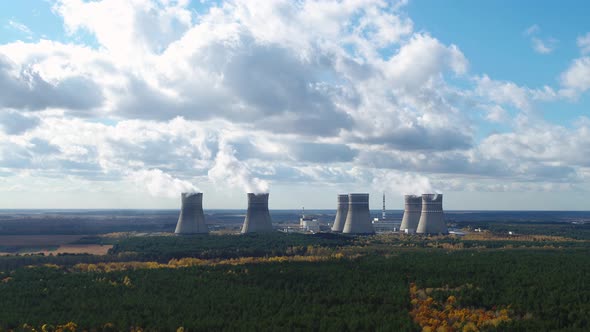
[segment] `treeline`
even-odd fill
[[[540,241],[526,240],[522,236],[507,240],[469,240],[454,236],[436,237],[427,237],[415,235],[385,235],[356,237],[330,233],[308,234],[286,234],[277,232],[266,234],[221,235],[165,236],[141,236],[113,238],[91,236],[80,239],[77,243],[84,244],[115,244],[107,256],[99,256],[82,254],[32,255],[0,256],[0,271],[7,271],[17,268],[30,265],[55,264],[62,266],[71,266],[81,263],[92,264],[110,262],[124,262],[131,261],[167,263],[171,260],[187,257],[205,259],[228,259],[244,257],[263,257],[308,255],[317,248],[325,248],[335,251],[346,248],[359,253],[375,253],[386,254],[399,248],[481,249],[518,248],[590,248],[590,241],[558,241],[544,240]]]
[[[19,268],[29,266],[35,266],[47,264],[53,265],[57,265],[66,267],[81,263],[92,264],[107,262],[122,262],[139,260],[143,259],[140,254],[130,253],[125,253],[121,254],[101,256],[97,255],[83,254],[62,254],[45,256],[41,254],[28,254],[20,255],[0,256],[0,272],[5,271],[10,271]]]
[[[329,233],[307,234],[288,234],[275,232],[271,233],[232,235],[201,235],[179,236],[141,237],[132,237],[124,239],[117,243],[108,253],[113,254],[133,252],[139,253],[147,259],[164,262],[174,258],[191,257],[207,259],[214,258],[229,258],[275,256],[296,255],[301,255],[306,253],[308,246],[329,247],[333,248],[351,245],[355,242],[356,237]]]
[[[491,237],[488,239],[469,239],[459,236],[431,236],[398,234],[388,234],[372,237],[360,238],[354,243],[372,247],[379,246],[383,248],[393,247],[416,248],[437,248],[448,249],[452,248],[459,249],[474,249],[523,248],[542,248],[546,247],[559,248],[590,248],[590,241],[572,240],[561,238],[558,240],[550,238],[545,239],[525,236],[507,236],[503,238],[495,237]]]
[[[64,254],[44,256],[37,254],[31,254],[8,256],[0,256],[0,271],[9,271],[17,268],[31,265],[54,264],[62,266],[72,266],[79,263],[92,264],[111,262],[144,261],[155,261],[161,263],[166,263],[173,259],[189,257],[205,259],[211,259],[215,258],[224,259],[247,257],[283,256],[306,255],[315,247],[328,248],[336,248],[353,245],[357,239],[352,236],[324,233],[310,235],[302,234],[284,234],[279,232],[267,234],[224,235],[161,236],[129,237],[116,239],[90,236],[80,239],[77,243],[82,244],[109,243],[114,244],[108,255],[102,256],[83,254]]]
[[[484,222],[480,221],[462,221],[457,223],[457,227],[465,227],[469,226],[473,229],[480,228],[491,231],[496,234],[508,234],[509,231],[519,235],[537,235],[560,236],[577,240],[590,240],[590,223],[580,224],[574,224],[570,222],[533,222],[525,221],[521,222],[509,221],[511,222],[503,221]]]

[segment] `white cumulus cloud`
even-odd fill
[[[395,192],[403,194],[412,194],[419,195],[429,193],[441,193],[434,189],[428,177],[416,174],[408,173],[403,173],[388,171],[383,171],[376,174],[372,183],[374,188],[378,190],[385,190],[391,192]]]
[[[269,183],[266,181],[254,176],[246,164],[239,160],[235,156],[235,150],[228,144],[224,142],[220,142],[219,149],[215,158],[213,167],[208,172],[208,176],[216,183],[224,183],[229,185],[232,187],[238,187],[248,193],[264,193],[269,191]]]
[[[543,104],[578,96],[590,88],[590,61],[586,55],[588,35],[577,38],[581,53],[556,81],[534,87],[470,70],[470,60],[457,43],[444,42],[428,31],[416,30],[403,1],[359,0],[317,1],[258,1],[235,0],[207,3],[204,9],[193,10],[188,1],[158,0],[56,0],[52,7],[69,34],[61,40],[18,41],[0,45],[0,178],[7,176],[13,184],[18,175],[60,178],[72,176],[94,188],[114,187],[123,180],[138,183],[137,190],[161,197],[176,197],[179,192],[207,188],[264,192],[292,182],[371,187],[375,182],[387,184],[389,189],[415,193],[438,190],[509,190],[521,188],[568,188],[564,184],[590,180],[590,172],[579,151],[586,151],[588,126],[583,119],[569,126],[555,126],[542,120]],[[539,41],[539,50],[546,53],[554,49],[557,42],[542,34],[538,25],[526,30],[525,38]]]
[[[590,32],[589,32],[584,35],[578,37],[577,40],[577,44],[582,54],[586,54],[590,53]]]

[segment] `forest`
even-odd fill
[[[368,331],[584,331],[590,330],[590,246],[583,240],[579,246],[495,247],[445,247],[450,238],[389,237],[385,236],[357,237],[326,234],[316,236],[270,234],[255,236],[131,237],[120,240],[108,256],[72,255],[42,257],[28,256],[0,257],[0,327],[0,331],[71,331],[96,330],[175,331],[268,330]],[[25,266],[18,259],[30,259]]]

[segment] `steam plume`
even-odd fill
[[[178,197],[181,192],[194,192],[199,191],[197,187],[187,181],[181,180],[170,175],[158,169],[151,169],[149,170],[132,171],[126,176],[137,184],[137,185],[145,187],[150,195],[157,197],[167,197],[174,198]]]
[[[235,157],[235,150],[228,144],[220,140],[219,145],[219,150],[215,159],[214,165],[208,172],[209,178],[214,182],[218,183],[222,182],[234,187],[242,188],[246,193],[266,193],[269,189],[269,183],[266,181],[253,176],[249,168],[241,161]]]

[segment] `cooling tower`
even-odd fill
[[[416,233],[429,234],[448,234],[448,230],[444,220],[442,202],[443,197],[442,194],[422,194],[422,205],[420,218]]]
[[[273,231],[271,218],[268,207],[269,194],[267,193],[256,194],[252,193],[248,193],[248,207],[246,215],[241,233],[266,232],[271,232]]]
[[[175,232],[177,234],[185,234],[208,233],[209,231],[205,221],[202,205],[203,193],[181,193],[181,209]]]
[[[422,208],[422,197],[415,195],[404,195],[405,205],[404,212],[400,229],[403,232],[411,233],[415,233],[418,227],[420,219]]]
[[[348,195],[349,204],[345,224],[343,229],[343,233],[354,234],[373,234],[374,230],[371,221],[369,209],[369,194],[363,193],[353,193]]]
[[[331,230],[334,232],[342,232],[346,221],[348,211],[349,203],[349,198],[348,194],[341,194],[337,196],[337,208],[335,220]]]

